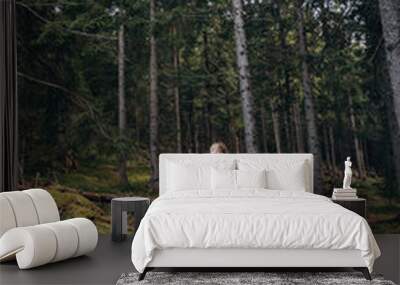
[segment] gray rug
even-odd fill
[[[155,284],[159,285],[168,284],[174,285],[195,284],[230,285],[235,284],[239,285],[246,284],[288,285],[307,284],[317,284],[338,285],[357,284],[396,285],[392,281],[384,280],[382,276],[378,275],[373,275],[373,281],[366,280],[360,272],[320,272],[316,273],[308,272],[222,272],[148,272],[144,280],[138,282],[138,273],[134,273],[122,274],[116,285],[137,285]]]

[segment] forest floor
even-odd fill
[[[117,174],[114,165],[105,162],[100,164],[81,165],[78,171],[67,173],[58,178],[56,182],[47,182],[41,181],[38,186],[49,190],[55,199],[60,209],[61,215],[64,219],[80,216],[84,216],[93,220],[97,226],[100,233],[110,233],[110,200],[115,197],[130,196],[143,196],[153,199],[157,197],[157,193],[149,191],[148,183],[150,171],[146,163],[128,164],[128,175],[130,186],[125,188],[120,188]],[[400,233],[400,198],[394,198],[390,199],[384,196],[384,178],[374,176],[355,182],[353,187],[357,188],[359,196],[367,199],[367,206],[368,220],[374,233]],[[334,185],[331,180],[336,180],[331,177],[326,177],[325,182],[329,185]],[[131,218],[130,223],[134,223]]]
[[[374,233],[400,233],[400,198],[391,198],[385,197],[384,188],[384,179],[380,177],[367,177],[365,180],[355,183],[354,187],[358,189],[358,196],[367,199],[367,219]]]

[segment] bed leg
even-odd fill
[[[146,267],[143,272],[139,274],[138,281],[142,281],[145,277],[146,274],[148,270]]]
[[[354,270],[360,271],[362,272],[366,280],[372,280],[371,276],[367,267],[358,267],[353,269],[356,269]]]

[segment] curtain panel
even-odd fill
[[[0,191],[11,191],[16,190],[18,173],[18,133],[17,102],[16,47],[17,47],[16,38],[15,0],[0,0],[0,131],[1,135],[0,144]]]

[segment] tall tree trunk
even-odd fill
[[[283,115],[284,130],[285,134],[285,138],[286,144],[285,142],[286,148],[284,151],[284,152],[290,153],[288,152],[292,152],[292,140],[290,136],[291,132],[291,130],[290,126],[288,122],[288,113],[290,112],[284,112]]]
[[[281,153],[281,146],[280,135],[279,116],[277,112],[276,113],[276,108],[274,103],[273,100],[270,100],[271,112],[272,116],[273,128],[275,143],[276,147],[276,151],[277,153]]]
[[[125,148],[126,140],[126,118],[125,95],[125,54],[124,31],[124,25],[120,25],[118,33],[118,116],[119,136],[123,146],[119,154],[119,163],[118,172],[120,180],[120,185],[128,185],[127,168],[127,157]]]
[[[386,53],[385,49],[379,49],[377,53],[377,61],[375,73],[375,84],[378,88],[379,92],[382,93],[382,97],[384,100],[387,117],[389,133],[391,141],[391,150],[388,155],[392,163],[393,171],[388,170],[391,168],[386,168],[386,175],[388,178],[388,185],[389,191],[393,189],[400,195],[400,128],[397,123],[396,119],[396,115],[394,111],[393,97],[392,92],[393,92],[389,78],[388,64],[385,53]]]
[[[392,147],[392,153],[393,157],[392,159],[393,163],[394,175],[392,178],[396,185],[397,189],[397,193],[400,194],[400,129],[397,125],[394,118],[395,116],[393,102],[388,98],[386,101],[386,108],[388,111],[388,117],[390,132],[390,136]]]
[[[329,148],[329,137],[327,128],[323,128],[323,132],[324,148],[323,146],[326,161],[327,167],[330,170],[332,170],[332,165]]]
[[[175,107],[176,129],[176,148],[178,153],[182,153],[182,142],[181,125],[180,104],[179,82],[179,56],[178,51],[175,44],[174,43],[173,50],[173,64],[176,77],[174,83],[174,95]],[[176,32],[176,28],[174,24],[173,29],[173,33],[175,39]]]
[[[390,80],[392,91],[394,111],[398,127],[400,129],[400,0],[379,0],[380,13],[381,17],[383,35],[385,44],[386,56],[390,78]]]
[[[297,147],[296,136],[294,124],[292,124],[293,118],[293,114],[294,114],[293,110],[293,106],[292,105],[290,109],[290,113],[291,115],[289,116],[288,123],[290,127],[290,139],[292,140],[291,147],[291,151],[292,153],[296,153],[297,151]]]
[[[370,169],[369,159],[368,150],[368,142],[366,139],[362,141],[362,146],[363,154],[364,158],[365,168],[367,172],[366,174],[368,174],[368,170]]]
[[[311,81],[308,68],[306,35],[304,29],[303,0],[297,0],[297,19],[299,39],[299,45],[302,67],[302,84],[304,96],[305,114],[307,129],[307,137],[308,149],[314,156],[314,192],[321,195],[324,191],[322,183],[320,167],[321,159],[321,154],[317,131],[315,116],[314,100],[311,89]]]
[[[156,191],[158,186],[158,97],[157,93],[158,83],[158,68],[157,64],[156,39],[154,34],[155,16],[155,0],[150,0],[150,22],[151,26],[150,45],[150,91],[149,106],[150,120],[149,124],[150,142],[150,151],[151,173],[150,185],[154,192]]]
[[[136,143],[140,148],[141,142],[141,132],[140,125],[141,120],[140,119],[140,115],[139,106],[141,106],[139,103],[139,97],[136,91],[134,95],[135,101],[135,107],[134,111],[135,115],[135,129],[136,139]]]
[[[202,109],[203,116],[203,118],[202,122],[204,131],[204,144],[208,146],[210,146],[210,136],[211,136],[210,132],[208,116],[208,110],[206,106],[206,104],[205,103]],[[201,94],[205,94],[206,91],[203,92],[205,93],[201,92]],[[208,95],[204,95],[204,99],[206,96]]]
[[[243,9],[241,0],[232,0],[234,23],[234,29],[236,49],[237,64],[239,72],[240,89],[245,135],[245,141],[247,152],[252,153],[258,152],[256,131],[254,113],[254,101],[251,90],[249,66],[248,62],[246,38],[244,27],[244,22],[242,17]]]
[[[349,95],[349,100],[348,98],[349,103],[350,119],[352,134],[354,138],[354,144],[356,155],[357,163],[357,167],[359,174],[360,177],[363,178],[365,177],[365,166],[362,151],[362,147],[358,138],[357,133],[357,129],[354,111],[352,99],[351,95]]]
[[[336,159],[335,146],[335,142],[334,137],[333,130],[332,126],[329,126],[329,133],[328,131],[329,138],[330,150],[330,154],[332,162],[332,165],[333,169],[335,172],[335,174],[337,169],[336,166]]]
[[[205,96],[204,97],[206,101],[204,105],[205,120],[206,136],[206,140],[209,145],[213,143],[214,141],[212,125],[211,113],[212,105],[210,93],[210,91],[212,88],[211,81],[207,80],[204,92]],[[204,59],[204,67],[208,75],[211,76],[212,74],[210,63],[209,55],[208,36],[207,32],[205,30],[202,35],[203,37],[203,43],[204,47],[203,51]]]
[[[286,137],[287,145],[287,152],[296,152],[296,146],[294,140],[293,142],[292,135],[294,139],[293,129],[291,122],[291,117],[293,116],[292,99],[292,93],[290,81],[290,72],[286,61],[288,57],[288,51],[286,39],[287,33],[284,24],[282,20],[281,11],[282,10],[280,0],[273,0],[274,4],[276,7],[276,18],[275,20],[278,26],[279,34],[280,56],[279,63],[283,66],[284,88],[285,91],[283,93],[280,86],[280,94],[281,98],[285,98],[285,104],[287,104],[287,110],[290,111],[284,113],[284,127]],[[300,116],[298,119],[301,120]]]
[[[262,104],[261,109],[261,117],[262,129],[262,133],[263,149],[265,153],[268,153],[268,148],[267,131],[266,115],[265,110],[265,104]]]
[[[400,194],[400,2],[397,0],[379,0],[380,13],[381,17],[383,35],[385,42],[385,50],[387,66],[390,79],[390,81],[392,100],[386,99],[389,116],[388,115],[392,145],[395,177],[397,181],[397,193]]]
[[[210,101],[210,98],[207,91],[206,92],[207,94],[205,98],[207,100],[204,105],[205,121],[206,135],[207,141],[209,145],[213,143],[214,142],[212,133],[212,126],[210,110],[211,105],[209,99]]]
[[[229,96],[230,95],[225,92],[224,91],[224,95],[228,119],[228,130],[230,142],[228,148],[229,149],[232,151],[233,151],[235,144],[236,143],[235,138],[236,132],[234,122],[234,117],[232,113],[231,106],[231,104]]]
[[[194,126],[194,145],[195,153],[200,153],[200,149],[199,134],[199,124],[195,123]]]
[[[305,152],[304,141],[303,132],[303,128],[301,122],[301,116],[300,107],[298,102],[297,95],[293,103],[293,109],[294,117],[293,115],[295,130],[296,140],[297,150],[300,154]]]
[[[192,147],[193,146],[192,139],[192,112],[193,111],[189,110],[188,114],[187,125],[186,123],[187,128],[186,135],[186,152],[191,153],[193,152]]]
[[[240,147],[240,138],[238,134],[235,134],[235,147],[236,153],[240,153],[241,152]]]

